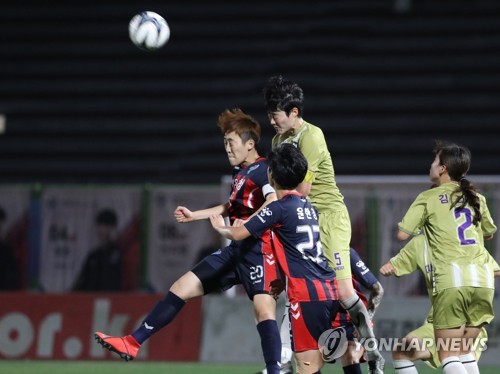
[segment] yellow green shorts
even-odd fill
[[[350,254],[351,224],[347,208],[341,210],[324,212],[319,214],[319,221],[321,240],[322,245],[325,256],[328,260],[330,267],[335,271],[337,279],[347,279],[351,278]]]
[[[431,323],[425,323],[425,324],[414,330],[407,335],[416,335],[422,342],[425,342],[425,346],[432,356],[429,360],[423,361],[430,366],[436,369],[440,368],[441,365],[436,347],[434,337],[434,325]],[[487,338],[487,334],[486,329],[482,328],[478,336],[477,344],[474,346],[474,350],[476,361],[478,361],[480,357],[483,350],[486,346]]]
[[[433,322],[436,329],[446,329],[457,328],[463,325],[474,327],[478,327],[488,323],[494,318],[493,302],[494,289],[479,287],[466,287],[448,288],[438,292],[433,298]]]

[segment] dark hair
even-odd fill
[[[473,208],[474,214],[473,222],[475,226],[481,221],[482,217],[480,210],[480,201],[475,187],[465,176],[469,170],[471,161],[471,151],[463,146],[438,140],[435,143],[434,152],[439,158],[440,165],[445,165],[451,180],[459,182],[459,187],[454,191],[452,195],[456,195],[455,199],[452,203],[451,208],[464,208],[467,204]]]
[[[99,211],[97,215],[96,216],[96,224],[101,225],[116,226],[118,222],[117,216],[115,212],[113,210],[109,209],[104,209],[100,211]]]
[[[298,113],[301,118],[303,116],[304,102],[304,96],[303,91],[298,84],[284,78],[280,75],[270,77],[263,90],[265,101],[265,108],[267,112],[284,111],[288,116],[294,107],[298,108]]]
[[[5,211],[1,206],[0,208],[0,221],[5,221],[7,216]]]
[[[227,109],[218,116],[218,126],[221,130],[222,134],[226,134],[233,131],[238,134],[244,143],[251,139],[253,139],[257,145],[261,136],[261,128],[259,123],[252,117],[243,112],[240,108],[230,109],[232,110]]]
[[[305,178],[308,168],[307,160],[299,149],[293,145],[288,143],[284,143],[279,146],[270,152],[267,158],[272,177],[279,186],[288,190],[295,189]]]

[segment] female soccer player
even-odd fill
[[[396,347],[392,353],[393,363],[396,374],[419,374],[413,362],[421,360],[436,369],[441,366],[434,338],[433,312],[432,306],[423,325],[408,333],[402,340],[402,344]],[[384,276],[390,276],[394,275],[398,277],[404,276],[413,273],[419,269],[424,276],[428,294],[431,300],[433,295],[431,254],[429,252],[428,244],[424,235],[416,235],[403,247],[397,255],[393,257],[385,264],[380,269],[380,273]],[[473,346],[473,354],[461,354],[459,358],[466,369],[468,373],[478,373],[477,363],[487,340],[487,332],[483,326],[477,340]],[[500,267],[488,252],[489,264],[494,272],[494,277],[500,277]],[[434,344],[423,344],[430,341]]]
[[[298,84],[279,76],[274,76],[269,79],[264,89],[265,107],[271,124],[276,132],[272,142],[273,148],[283,143],[289,143],[299,148],[307,160],[308,164],[308,172],[297,188],[299,192],[308,197],[321,216],[320,223],[321,239],[325,254],[331,267],[336,272],[340,301],[349,314],[361,337],[375,341],[369,314],[364,304],[360,299],[353,288],[350,264],[350,253],[351,225],[349,215],[341,193],[336,184],[332,159],[322,131],[319,127],[312,125],[303,119],[304,96],[302,88]],[[383,374],[384,360],[376,348],[367,352],[369,370],[370,374]]]
[[[437,186],[420,194],[413,203],[399,225],[398,240],[405,240],[422,230],[428,242],[434,269],[433,274],[433,319],[435,334],[439,349],[438,353],[444,373],[467,373],[458,356],[464,353],[470,353],[466,346],[467,339],[475,339],[483,326],[491,321],[494,315],[492,303],[494,288],[493,274],[484,245],[484,238],[491,238],[496,230],[483,196],[477,192],[466,176],[470,166],[471,154],[467,148],[438,141],[434,148],[435,158],[430,168],[430,178]],[[458,339],[462,345],[459,350],[447,349],[445,344],[451,344]]]
[[[175,318],[188,300],[216,291],[226,290],[237,284],[242,283],[249,297],[253,302],[256,321],[268,373],[279,374],[281,345],[279,331],[275,318],[276,302],[271,292],[270,282],[279,277],[277,266],[272,258],[269,233],[263,232],[261,236],[241,241],[233,241],[226,247],[206,257],[191,270],[179,278],[171,287],[165,298],[154,306],[140,327],[131,334],[124,337],[113,337],[96,331],[95,337],[99,344],[118,354],[127,361],[135,358],[142,343],[168,324]],[[178,222],[185,223],[200,219],[207,219],[214,214],[229,216],[232,223],[239,218],[245,220],[253,215],[263,206],[276,199],[276,194],[268,181],[266,160],[259,155],[256,145],[260,139],[261,128],[257,122],[239,109],[224,111],[218,118],[218,124],[224,137],[224,145],[230,165],[234,167],[229,202],[207,209],[194,212],[183,206],[177,207],[174,214]]]
[[[242,240],[252,237],[257,238],[271,228],[273,248],[280,267],[287,276],[287,292],[290,303],[290,316],[293,348],[298,373],[319,373],[324,363],[318,345],[318,340],[322,333],[329,329],[338,309],[337,292],[334,283],[334,273],[329,267],[322,250],[317,213],[308,200],[295,189],[303,179],[307,171],[307,161],[297,148],[286,143],[274,149],[268,156],[269,170],[269,179],[277,194],[278,200],[269,204],[257,215],[242,226],[236,227],[226,227],[221,216],[211,216],[212,226],[223,236],[232,240]]]

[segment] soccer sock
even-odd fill
[[[418,372],[414,364],[414,362],[407,360],[393,360],[393,364],[396,374],[418,374]]]
[[[169,291],[166,296],[162,301],[157,302],[155,306],[144,320],[140,327],[132,333],[132,336],[141,344],[155,333],[168,324],[174,319],[185,304],[186,302],[173,293]]]
[[[366,353],[368,361],[372,361],[381,359],[381,356],[377,348],[378,344],[375,340],[375,336],[371,327],[371,320],[368,314],[366,307],[357,294],[352,295],[354,296],[340,302],[349,314],[353,323],[356,327],[359,333],[361,338],[370,339],[370,345],[373,344],[375,345],[369,349],[366,349]]]
[[[276,321],[268,319],[257,324],[257,329],[261,339],[261,345],[266,365],[267,373],[270,374],[280,374],[280,368],[281,344],[280,333]]]
[[[474,354],[470,353],[468,354],[459,356],[459,358],[466,370],[468,374],[480,374],[480,373],[477,362],[475,358]]]
[[[290,362],[292,358],[293,353],[291,347],[290,329],[289,310],[290,307],[288,303],[285,306],[284,314],[282,320],[280,328],[280,332],[281,344],[282,347],[281,352],[281,362],[282,364]]]
[[[359,362],[355,364],[353,364],[346,366],[345,366],[342,368],[344,373],[347,374],[362,374],[362,373]]]
[[[444,373],[447,374],[467,374],[467,372],[463,364],[461,363],[460,359],[456,356],[450,356],[441,361],[441,367]]]

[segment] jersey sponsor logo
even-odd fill
[[[272,211],[270,210],[266,207],[264,207],[260,212],[257,217],[258,217],[261,222],[264,223],[266,222],[265,217],[270,216],[272,216]]]
[[[356,264],[357,267],[361,269],[361,275],[364,275],[369,272],[369,270],[366,266],[364,262],[361,260],[359,260]]]
[[[240,178],[242,179],[235,179],[234,182],[234,187],[235,191],[239,191],[245,182],[246,178],[244,177]]]
[[[260,167],[260,164],[256,164],[249,168],[247,174],[248,174]]]

